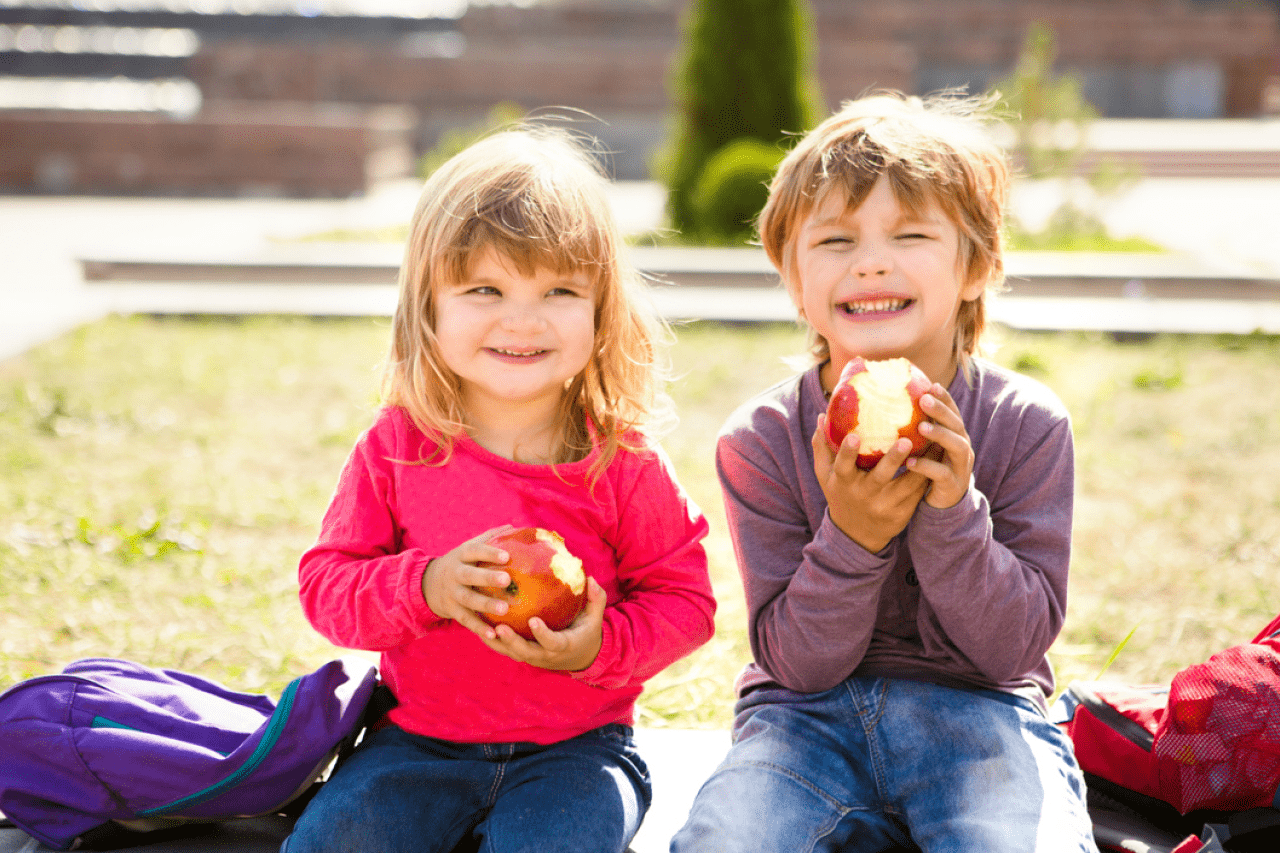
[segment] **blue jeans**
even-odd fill
[[[957,689],[911,680],[852,677],[825,693],[806,695],[780,689],[760,689],[738,701],[731,751],[698,793],[686,823],[670,844],[673,853],[740,851],[744,853],[862,853],[923,850],[929,853],[1000,853],[1097,852],[1085,803],[1085,786],[1069,740],[1029,699],[993,691]]]
[[[568,853],[622,853],[636,832],[651,800],[649,771],[635,750],[630,727],[609,724],[566,741],[546,746],[526,743],[462,744],[413,735],[393,725],[373,733],[321,787],[280,849],[282,853],[448,853],[452,851],[564,851]]]

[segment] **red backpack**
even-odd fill
[[[1224,848],[1280,850],[1280,615],[1248,643],[1233,646],[1178,673],[1168,687],[1141,687],[1109,682],[1072,683],[1055,704],[1052,717],[1069,733],[1091,794],[1130,809],[1147,820],[1175,832],[1200,833],[1206,824],[1249,826],[1249,833],[1229,829],[1237,844],[1224,841]],[[1244,843],[1245,834],[1269,839],[1257,849]]]

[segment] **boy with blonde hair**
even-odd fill
[[[1061,628],[1065,610],[1073,495],[1073,446],[1068,413],[1049,388],[978,357],[987,293],[1003,282],[1002,228],[1009,178],[1006,156],[984,133],[988,101],[951,95],[923,100],[885,92],[849,103],[802,139],[780,166],[758,224],[762,242],[811,334],[813,367],[765,391],[732,414],[717,443],[717,466],[745,591],[753,660],[739,676],[733,747],[697,797],[672,851],[982,851],[1095,851],[1081,775],[1068,740],[1044,715],[1054,682],[1046,653]],[[870,471],[857,468],[857,436],[832,449],[824,434],[827,400],[844,365],[854,358],[908,357],[934,382],[922,401],[931,448],[924,457],[909,457],[910,441],[900,439]]]

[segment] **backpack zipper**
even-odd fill
[[[287,723],[289,714],[301,679],[295,679],[283,691],[262,738],[254,751],[242,766],[229,776],[213,785],[168,804],[137,811],[139,817],[152,816],[175,812],[213,798],[243,781],[259,767],[275,747]]]

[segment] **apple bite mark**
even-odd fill
[[[584,594],[586,580],[581,560],[571,554],[560,536],[544,529],[537,529],[537,539],[552,548],[554,552],[550,562],[551,571],[559,580],[569,587],[575,596]]]
[[[900,425],[909,423],[913,415],[913,402],[906,389],[908,365],[899,361],[871,362],[866,371],[851,377],[850,382],[858,392],[861,410],[868,414],[860,420],[859,435],[866,452],[886,452],[898,438]]]
[[[899,438],[907,438],[912,443],[911,456],[923,454],[929,442],[918,429],[927,418],[920,405],[920,399],[932,386],[927,376],[907,359],[866,360],[855,356],[844,367],[832,393],[827,412],[827,439],[836,451],[851,431],[858,436],[859,446],[856,464],[863,469],[873,468]]]
[[[539,528],[526,527],[513,530],[493,538],[489,543],[509,553],[507,564],[477,563],[481,567],[501,569],[509,575],[510,583],[505,587],[476,587],[481,593],[508,603],[506,614],[477,613],[481,619],[493,627],[504,623],[525,639],[534,639],[528,623],[531,618],[538,617],[554,632],[568,627],[586,605],[586,580],[581,560],[568,551],[563,539],[555,532]]]

